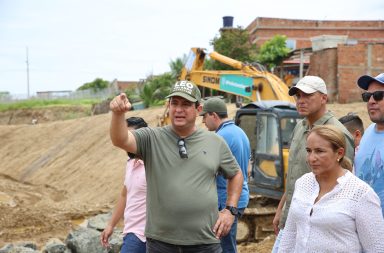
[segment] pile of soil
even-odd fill
[[[25,110],[23,114],[13,113],[12,122],[25,122],[21,124],[8,125],[10,112],[0,114],[0,151],[1,166],[0,171],[0,248],[7,243],[21,241],[36,241],[41,248],[52,236],[64,240],[70,229],[80,223],[86,218],[96,214],[110,211],[115,204],[123,183],[126,153],[112,145],[109,136],[110,113],[65,120],[50,116],[43,124],[41,119],[35,124],[30,124],[34,112]],[[361,103],[339,105],[335,104],[328,107],[339,117],[349,112],[357,112],[362,118],[367,128],[369,121],[365,105]],[[152,127],[156,126],[158,118],[163,112],[165,108],[159,107],[151,109],[127,112],[126,116],[139,116],[145,118]],[[262,242],[239,246],[239,252],[270,252],[274,238]],[[40,112],[44,115],[58,115],[67,109],[50,109]],[[234,105],[229,105],[229,113],[232,118],[236,109]],[[84,113],[68,111],[70,115],[74,115]],[[203,127],[199,116],[198,125]]]

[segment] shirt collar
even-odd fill
[[[331,118],[335,116],[329,111],[327,111],[321,118],[314,122],[313,126],[318,125],[323,125]],[[310,129],[310,125],[309,127],[308,120],[306,119],[302,121],[303,126],[305,127],[306,131],[309,131]]]
[[[222,122],[216,130],[215,132],[217,133],[217,132],[226,126],[232,124],[234,124],[234,121],[230,120]]]

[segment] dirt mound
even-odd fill
[[[27,123],[16,125],[0,125],[0,158],[2,162],[0,168],[0,247],[9,242],[14,242],[22,240],[35,241],[41,245],[53,237],[57,237],[63,240],[72,226],[89,216],[108,211],[113,207],[121,188],[123,181],[126,153],[114,147],[109,138],[109,131],[110,113],[94,116],[68,120],[60,120],[41,124],[40,120],[34,125]],[[358,113],[364,120],[367,128],[369,121],[366,111],[365,104],[361,103],[340,105],[328,105],[337,116],[341,116],[351,111]],[[163,107],[153,109],[128,112],[126,116],[139,116],[145,118],[153,128],[157,123],[157,116],[163,112]],[[254,252],[256,246],[248,245],[242,247],[241,252]],[[273,243],[273,239],[271,243],[266,242],[264,246],[265,251],[260,248],[259,252],[270,252],[270,247]],[[229,105],[229,115],[233,117],[236,109],[234,105]],[[57,111],[40,112],[45,115],[58,115]],[[46,116],[48,122],[56,117]],[[201,126],[201,116],[197,124]],[[13,120],[17,122],[15,114]]]
[[[44,108],[44,109],[35,108],[37,109],[26,109],[12,110],[0,112],[0,125],[32,124],[45,123],[59,120],[63,120],[74,119],[91,115],[91,106],[53,106],[48,109]]]

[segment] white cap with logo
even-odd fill
[[[311,94],[318,91],[324,94],[327,94],[327,90],[326,85],[323,79],[317,76],[305,76],[294,86],[290,88],[289,92],[288,92],[290,96],[292,96],[296,94],[298,90],[300,90],[305,93],[307,94]]]

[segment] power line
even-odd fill
[[[29,64],[28,51],[28,47],[26,47],[26,57],[27,73],[27,98],[31,97],[30,96],[29,80]]]

